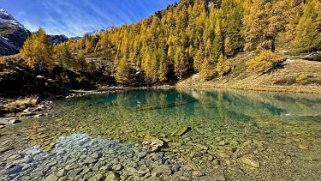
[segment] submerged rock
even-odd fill
[[[180,127],[176,129],[176,131],[172,133],[172,136],[181,136],[185,134],[192,129],[189,127],[182,126],[184,127]]]
[[[119,171],[123,169],[123,166],[119,164],[116,164],[112,166],[112,170],[117,171]]]
[[[194,177],[200,177],[205,175],[201,172],[199,171],[193,171],[192,174]]]
[[[229,144],[225,141],[223,140],[218,143],[219,146],[224,146]]]
[[[150,135],[146,136],[145,137],[143,143],[142,142],[143,147],[152,151],[157,151],[163,147],[164,145],[164,141],[161,140],[153,136],[148,136]]]
[[[154,177],[160,177],[158,176],[163,175],[167,176],[171,175],[172,171],[170,167],[166,165],[160,165],[162,166],[157,166],[157,167],[153,169],[152,174]]]
[[[43,180],[48,181],[57,181],[58,179],[58,177],[54,174],[52,174],[48,176]]]
[[[116,181],[120,180],[120,179],[119,175],[113,172],[109,173],[106,177],[106,181]]]
[[[300,149],[304,150],[308,150],[308,146],[300,144],[299,147]]]
[[[239,160],[241,160],[241,162],[247,165],[255,168],[259,168],[260,166],[259,162],[253,160],[247,157],[243,157]]]
[[[21,122],[21,121],[17,119],[14,119],[10,120],[11,125],[12,124],[16,124]]]

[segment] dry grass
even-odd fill
[[[7,64],[8,62],[12,62],[21,63],[21,58],[19,54],[14,55],[2,56],[0,58],[0,64]]]
[[[6,112],[15,112],[23,110],[29,107],[33,107],[36,106],[39,100],[39,97],[37,96],[31,96],[27,97],[19,98],[11,102],[6,103],[2,106],[2,110]]]

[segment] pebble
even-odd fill
[[[252,141],[250,140],[245,141],[242,145],[244,146],[248,146],[252,144]]]
[[[0,125],[0,129],[6,128],[5,127],[5,125],[1,124]]]
[[[97,159],[95,159],[91,157],[89,158],[87,158],[84,162],[84,164],[92,164],[97,162]]]
[[[145,152],[139,152],[137,155],[137,156],[140,160],[144,158],[145,156],[146,158],[147,153]]]
[[[105,177],[101,174],[97,174],[95,175],[89,179],[87,180],[90,181],[103,181],[103,180]]]
[[[292,159],[290,158],[289,157],[286,161],[287,166],[288,165],[292,163]]]
[[[222,158],[230,158],[230,156],[224,152],[218,152],[217,155]]]
[[[5,171],[5,174],[9,175],[18,173],[22,170],[22,166],[18,165],[11,165],[8,167],[7,168]]]
[[[61,177],[66,175],[67,171],[66,169],[63,169],[59,170],[56,174],[56,176]]]
[[[194,177],[200,177],[205,175],[201,172],[199,171],[193,171],[192,174]]]
[[[247,157],[243,157],[239,160],[241,160],[241,162],[247,165],[255,168],[259,168],[260,166],[259,162],[253,160]]]
[[[157,176],[162,175],[169,176],[172,172],[172,171],[170,167],[166,165],[162,165],[160,166],[156,166],[158,167],[154,168],[152,172],[154,176],[159,177]]]
[[[78,167],[77,166],[74,162],[73,164],[70,164],[65,167],[66,170],[72,170]]]
[[[210,148],[201,144],[196,144],[197,147],[203,150],[208,150]]]
[[[113,172],[110,172],[106,177],[106,181],[119,181],[120,179],[119,175]]]
[[[308,150],[308,146],[300,144],[299,147],[300,149],[304,150]]]
[[[228,143],[223,140],[224,141],[221,141],[217,144],[220,146],[224,146],[228,144]]]
[[[220,165],[220,161],[218,160],[214,160],[213,163],[215,165]]]
[[[98,158],[102,157],[102,153],[94,153],[90,156],[95,159],[100,159]]]
[[[50,175],[46,177],[44,181],[57,181],[58,179],[58,177],[54,174],[50,174]]]
[[[180,176],[179,179],[181,181],[187,181],[192,180],[188,177],[184,176]]]
[[[112,166],[112,170],[117,171],[118,171],[122,170],[123,166],[119,164],[115,164]]]

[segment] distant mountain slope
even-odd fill
[[[54,44],[52,45],[58,44],[63,42],[67,42],[69,38],[67,36],[63,35],[48,35],[50,44]]]
[[[27,38],[31,34],[29,30],[28,30],[20,23],[16,20],[7,12],[3,9],[1,7],[0,12],[0,55],[8,55],[18,53],[20,48],[22,47],[24,42]]]
[[[13,18],[13,16],[8,13],[8,12],[1,8],[0,9],[0,56],[5,55],[10,55],[18,53],[20,49],[23,45],[25,41],[31,34],[31,32],[27,29],[19,22]],[[48,35],[50,44],[57,44],[68,41],[68,37],[64,35]]]

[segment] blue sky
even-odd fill
[[[164,9],[169,5],[180,1],[178,0],[0,0],[0,8],[4,8],[8,12],[27,28],[31,31],[35,31],[39,27],[43,27],[48,34],[64,34],[68,36],[82,36],[84,33],[106,28],[112,26],[119,26],[125,24],[129,24],[136,22],[154,14],[156,11]]]

